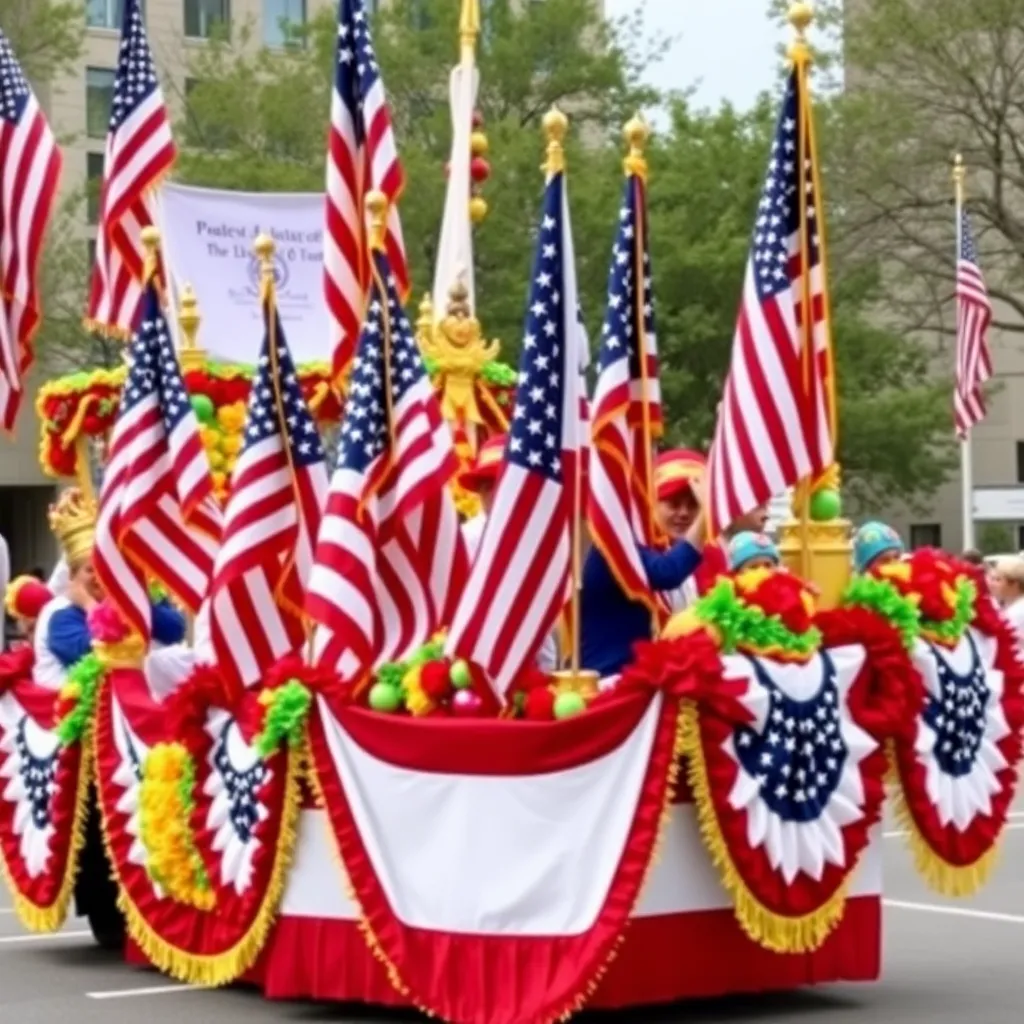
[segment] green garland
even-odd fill
[[[921,630],[921,616],[916,602],[902,594],[890,581],[866,575],[855,576],[843,594],[842,605],[863,607],[874,612],[891,623],[899,632],[904,646],[908,651],[913,649]]]
[[[282,686],[267,692],[269,698],[262,728],[254,741],[254,747],[261,758],[266,759],[280,748],[285,739],[292,748],[302,741],[302,730],[308,715],[312,700],[309,689],[297,679],[291,679]]]
[[[973,581],[965,577],[961,577],[956,581],[955,590],[954,614],[950,619],[939,621],[922,619],[921,630],[927,636],[944,644],[955,646],[963,636],[975,615],[977,595],[977,588]]]
[[[514,386],[518,380],[518,371],[504,363],[496,360],[485,363],[480,370],[480,376],[484,383],[492,387],[507,388]],[[423,356],[424,369],[430,377],[434,377],[439,371],[437,360],[429,356]]]
[[[721,645],[724,653],[733,653],[739,648],[761,650],[777,649],[793,655],[808,656],[821,646],[821,632],[814,626],[799,635],[788,629],[777,615],[768,615],[763,609],[747,603],[736,593],[734,580],[723,579],[695,605],[695,614],[702,622],[715,628],[721,637]]]
[[[75,701],[73,707],[57,724],[56,733],[61,744],[66,747],[80,741],[92,723],[99,685],[104,677],[104,668],[96,654],[90,653],[74,664],[68,672],[67,680],[61,691],[61,698]]]

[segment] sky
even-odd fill
[[[766,0],[646,0],[644,23],[649,36],[674,38],[672,47],[665,60],[652,68],[649,75],[650,84],[663,89],[681,89],[696,85],[695,102],[699,105],[717,106],[724,99],[741,108],[750,106],[760,91],[772,86],[777,67],[777,45],[787,39],[788,33],[771,22],[765,12]],[[612,18],[632,12],[638,0],[605,0],[606,15]]]

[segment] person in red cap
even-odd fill
[[[700,505],[694,487],[704,474],[707,462],[701,453],[683,448],[662,452],[657,458],[654,471],[656,496],[655,512],[658,525],[671,543],[683,539],[700,511]],[[692,604],[712,587],[719,577],[728,573],[728,561],[722,544],[718,540],[704,545],[703,558],[693,575],[671,594],[669,599],[672,611],[679,611]],[[763,533],[768,519],[767,504],[762,504],[732,524],[726,532],[726,539],[744,531]]]
[[[8,615],[18,623],[23,637],[30,645],[34,638],[35,628],[40,614],[45,606],[52,600],[54,596],[48,587],[32,576],[23,575],[16,578],[8,585],[5,595],[5,609]]]

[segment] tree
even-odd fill
[[[0,23],[26,75],[36,84],[52,82],[53,78],[73,69],[81,52],[85,28],[82,5],[71,0],[0,0]]]
[[[480,47],[481,96],[493,172],[483,191],[492,209],[475,235],[479,316],[489,335],[504,339],[504,359],[517,359],[542,179],[542,115],[556,101],[571,117],[568,170],[581,299],[592,338],[597,339],[604,310],[608,263],[622,189],[623,125],[633,112],[660,99],[641,85],[641,71],[661,50],[645,42],[641,16],[611,25],[598,20],[590,0],[557,0],[525,5],[496,0],[487,6]],[[729,358],[749,241],[774,125],[774,104],[766,96],[751,113],[694,111],[682,97],[672,102],[667,130],[651,142],[650,222],[662,374],[672,442],[705,445],[711,432]],[[247,189],[321,190],[335,31],[332,12],[324,12],[282,54],[253,50],[248,27],[198,52],[188,73],[194,79],[179,136],[186,143],[178,174],[194,184]],[[949,452],[939,439],[948,422],[944,393],[925,378],[926,352],[912,339],[874,325],[867,317],[884,285],[878,262],[864,261],[834,274],[836,337],[839,364],[842,461],[849,475],[845,494],[870,506],[931,492],[949,469]],[[418,296],[431,282],[451,133],[446,77],[457,56],[457,5],[444,0],[398,0],[379,15],[375,37],[408,184],[400,210]]]
[[[662,383],[674,438],[694,443],[709,440],[730,355],[745,262],[776,118],[775,102],[765,95],[752,111],[741,115],[727,105],[712,113],[693,111],[683,100],[673,104],[670,130],[651,151],[650,217]],[[870,315],[879,297],[882,279],[880,263],[864,261],[856,265],[831,264],[831,287],[838,386],[840,460],[845,473],[844,493],[856,508],[878,509],[897,499],[912,502],[933,492],[949,472],[954,454],[943,438],[948,429],[948,383],[927,377],[928,349],[913,339],[877,325]]]
[[[886,252],[887,262],[883,293],[886,314],[903,329],[931,331],[942,345],[952,332],[955,234],[951,169],[953,154],[961,152],[968,168],[967,201],[992,296],[996,301],[996,326],[1017,334],[1024,333],[1024,149],[1019,131],[1024,107],[1024,0],[978,0],[967,5],[956,0],[861,0],[857,4],[827,0],[816,5],[818,21],[835,37],[842,27],[842,46],[827,46],[819,56],[828,69],[845,64],[847,91],[837,104],[832,136],[832,195],[842,203],[843,246],[853,260],[864,252]]]

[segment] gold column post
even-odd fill
[[[833,463],[819,480],[808,480],[795,487],[790,519],[781,526],[779,549],[783,562],[790,570],[812,582],[820,590],[819,605],[825,608],[836,608],[849,581],[851,570],[850,523],[842,517],[839,493],[839,466]],[[790,5],[789,21],[796,35],[788,54],[795,67],[805,76],[812,60],[805,34],[814,17],[810,3],[799,1]],[[808,110],[807,127],[801,134],[801,161],[813,156],[813,122]],[[833,381],[826,381],[833,440],[838,437]],[[820,215],[816,223],[823,273],[827,274],[824,220]],[[813,166],[815,201],[820,211],[823,201],[817,169]],[[806,214],[802,212],[800,229],[805,236],[809,230]],[[835,368],[830,356],[829,373],[834,376]],[[826,319],[830,322],[831,312],[826,306]],[[808,297],[804,296],[804,306],[808,309]],[[804,101],[809,102],[805,89]]]

